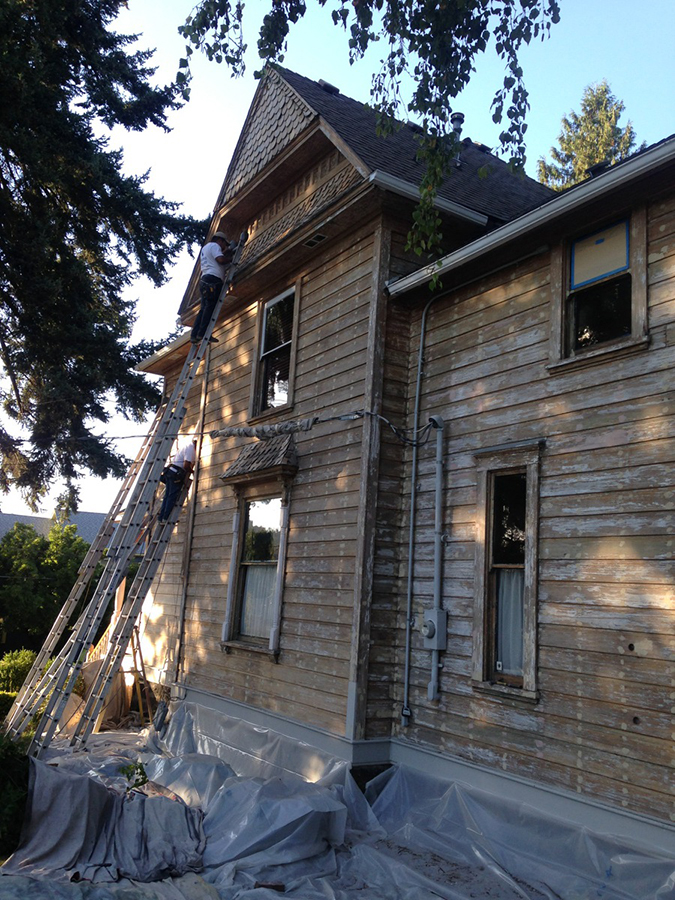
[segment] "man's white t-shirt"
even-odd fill
[[[211,241],[202,248],[200,256],[201,276],[210,275],[214,276],[224,281],[227,271],[227,265],[223,265],[217,262],[217,257],[223,255],[223,251],[217,242]]]
[[[189,443],[180,448],[176,454],[171,460],[171,464],[180,468],[183,468],[185,462],[189,462],[194,466],[196,459],[196,449],[193,442],[189,442]]]

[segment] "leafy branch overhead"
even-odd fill
[[[345,30],[350,63],[360,59],[372,44],[379,42],[386,45],[380,68],[372,78],[371,99],[379,114],[379,128],[384,134],[394,128],[396,121],[416,116],[423,129],[419,137],[419,154],[427,163],[427,173],[420,187],[420,201],[411,235],[412,243],[418,253],[438,250],[439,222],[433,206],[437,189],[448,172],[454,151],[451,102],[467,85],[476,68],[479,57],[491,47],[504,64],[504,81],[496,90],[492,104],[494,122],[505,124],[500,136],[501,148],[514,168],[522,169],[525,158],[526,113],[530,105],[518,56],[523,45],[547,36],[551,26],[559,20],[558,0],[447,0],[443,2],[384,0],[314,0],[320,6],[329,8],[333,23]],[[190,96],[190,59],[195,49],[204,52],[209,59],[228,65],[236,76],[244,72],[244,3],[227,0],[201,0],[179,30],[186,40],[186,56],[181,61],[177,80],[185,98]],[[273,0],[270,10],[264,17],[258,38],[258,54],[264,62],[283,62],[292,27],[304,16],[308,5],[302,0]],[[405,101],[402,86],[410,78],[413,94]]]
[[[140,131],[151,125],[164,128],[167,111],[183,103],[175,86],[152,87],[151,52],[130,50],[135,37],[117,34],[110,28],[124,0],[4,0],[0,10],[0,376],[0,490],[17,487],[33,504],[61,478],[71,490],[82,470],[103,476],[124,474],[126,463],[103,437],[94,435],[93,426],[108,421],[108,405],[136,421],[157,404],[157,389],[132,369],[149,347],[130,344],[135,305],[122,292],[140,274],[160,285],[167,265],[183,247],[203,238],[202,224],[179,214],[178,207],[147,190],[146,178],[124,174],[122,153],[109,147],[106,135],[113,126]]]

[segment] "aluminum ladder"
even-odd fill
[[[80,673],[88,647],[92,644],[111,601],[124,578],[136,548],[146,533],[152,533],[148,548],[113,631],[107,655],[92,688],[72,743],[83,742],[92,731],[114,677],[120,666],[147,593],[162,558],[189,487],[188,478],[166,524],[153,522],[150,516],[151,505],[165,464],[184,417],[187,399],[232,279],[247,235],[241,234],[228,274],[201,343],[191,346],[171,396],[163,402],[137,457],[129,470],[118,495],[80,569],[76,583],[57,618],[5,722],[5,732],[16,739],[39,717],[35,733],[28,750],[29,754],[39,758],[49,745],[61,720]],[[72,633],[48,671],[44,669],[80,602],[105,551],[107,556],[103,572],[91,599],[73,627]]]

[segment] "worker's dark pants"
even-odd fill
[[[201,278],[199,286],[201,297],[201,306],[194,323],[191,334],[191,340],[196,343],[202,339],[212,315],[222,287],[223,281],[215,276],[208,275]]]
[[[176,467],[172,465],[164,469],[165,481],[165,491],[163,500],[158,517],[161,522],[167,520],[178,498],[185,479],[186,473],[185,469]]]

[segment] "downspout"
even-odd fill
[[[401,723],[405,728],[409,725],[411,714],[409,703],[410,689],[411,647],[412,631],[414,624],[414,619],[412,614],[413,604],[414,550],[415,523],[416,525],[415,511],[417,488],[416,481],[417,477],[418,447],[416,439],[413,444],[410,502],[410,518],[408,552],[407,584],[406,627],[404,683],[404,694],[401,715]],[[426,304],[422,315],[419,347],[413,422],[413,435],[417,435],[419,427],[419,421],[421,397],[421,385],[423,374],[423,361],[426,324],[428,312],[432,304],[443,295],[439,294],[431,298]]]
[[[408,549],[406,629],[404,685],[404,696],[401,714],[401,724],[408,727],[411,714],[409,703],[410,681],[411,633],[415,623],[412,613],[413,599],[415,508],[417,488],[416,483],[418,455],[416,440],[413,444],[411,489],[410,498],[410,528]],[[444,290],[429,299],[422,313],[413,424],[414,434],[418,432],[421,397],[421,386],[423,370],[424,343],[428,311],[434,302],[480,280],[538,255],[548,249],[545,245],[504,264],[493,268],[465,281]],[[435,542],[434,609],[441,609],[436,597],[437,583],[440,596],[440,575],[442,540],[440,525],[436,524]],[[439,451],[439,442],[442,442],[442,418],[433,416],[430,421],[437,429],[437,460]],[[399,283],[387,285],[387,292],[391,297],[404,292]],[[432,680],[429,684],[429,695],[432,690],[432,685],[437,685],[432,672]],[[436,480],[438,492],[438,477],[442,480],[437,461]],[[436,517],[441,506],[437,495]],[[436,676],[438,675],[438,665],[434,665]],[[441,425],[436,424],[436,420],[440,421]],[[414,276],[408,276],[409,281]],[[415,286],[411,281],[410,287]],[[427,270],[420,270],[420,274]]]

